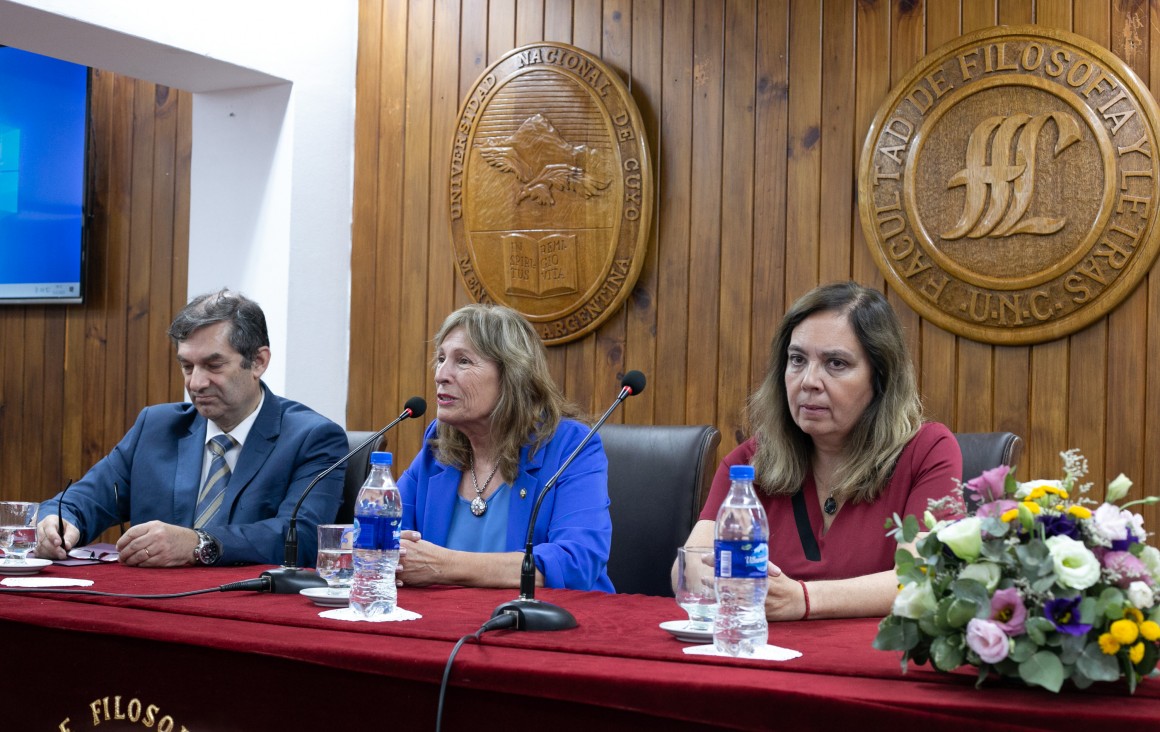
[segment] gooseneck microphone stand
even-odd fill
[[[423,398],[416,396],[407,400],[401,414],[386,426],[375,433],[314,478],[303,492],[296,504],[289,520],[284,549],[284,561],[282,566],[277,569],[262,572],[259,577],[265,579],[268,586],[264,591],[280,594],[294,594],[306,588],[327,586],[327,582],[314,571],[302,567],[298,562],[298,551],[297,516],[304,501],[316,484],[368,445],[378,440],[381,436],[404,420],[410,418],[418,418],[425,413],[426,403]]]
[[[553,476],[549,479],[540,493],[533,508],[527,533],[525,551],[521,567],[520,592],[518,599],[501,604],[493,611],[492,618],[508,615],[516,615],[517,621],[514,629],[540,631],[562,630],[576,627],[576,620],[570,612],[556,605],[535,599],[535,567],[533,555],[533,532],[541,505],[560,477],[616,408],[629,396],[641,393],[644,389],[646,381],[644,374],[634,370],[627,373],[621,381],[622,389],[614,402],[594,425]]]

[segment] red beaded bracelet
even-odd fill
[[[800,580],[797,580],[803,591],[805,606],[805,612],[801,619],[802,620],[808,620],[810,615],[810,599],[807,587],[804,581]]]

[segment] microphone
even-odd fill
[[[279,569],[264,571],[259,577],[268,579],[266,588],[262,590],[279,594],[292,594],[306,588],[327,586],[326,580],[318,576],[316,572],[302,567],[298,564],[298,552],[297,515],[304,501],[316,484],[368,445],[376,441],[385,433],[407,418],[419,418],[425,413],[427,405],[423,397],[413,396],[405,402],[404,408],[400,415],[387,425],[372,435],[313,479],[303,492],[296,504],[290,517],[285,541],[283,565]]]
[[[525,552],[521,567],[520,594],[518,599],[501,604],[493,611],[492,619],[509,613],[517,618],[516,630],[561,630],[576,627],[577,623],[571,613],[561,607],[535,599],[535,567],[533,553],[533,534],[539,511],[545,497],[565,471],[616,408],[628,397],[642,393],[646,384],[646,378],[640,371],[632,370],[625,374],[621,381],[621,391],[611,406],[591,428],[583,439],[549,480],[539,495],[532,511],[526,538]]]

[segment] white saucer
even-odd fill
[[[343,590],[339,593],[335,594],[330,592],[329,588],[319,587],[313,587],[300,590],[300,594],[309,598],[317,605],[327,607],[347,607],[349,604],[349,589]]]
[[[659,627],[673,635],[680,641],[690,643],[696,643],[700,644],[712,642],[713,635],[711,630],[696,630],[688,628],[689,622],[686,620],[676,620],[660,623]]]
[[[22,564],[13,563],[12,560],[5,559],[0,560],[0,575],[20,576],[37,574],[45,567],[52,564],[51,560],[36,558],[26,558]]]

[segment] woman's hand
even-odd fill
[[[801,620],[807,611],[803,589],[799,582],[784,575],[778,566],[772,563],[767,563],[768,582],[765,603],[765,612],[768,621],[792,621]]]
[[[401,535],[400,558],[396,573],[396,582],[398,586],[423,586],[448,582],[445,578],[447,563],[450,559],[451,551],[422,539],[419,531],[403,531]]]

